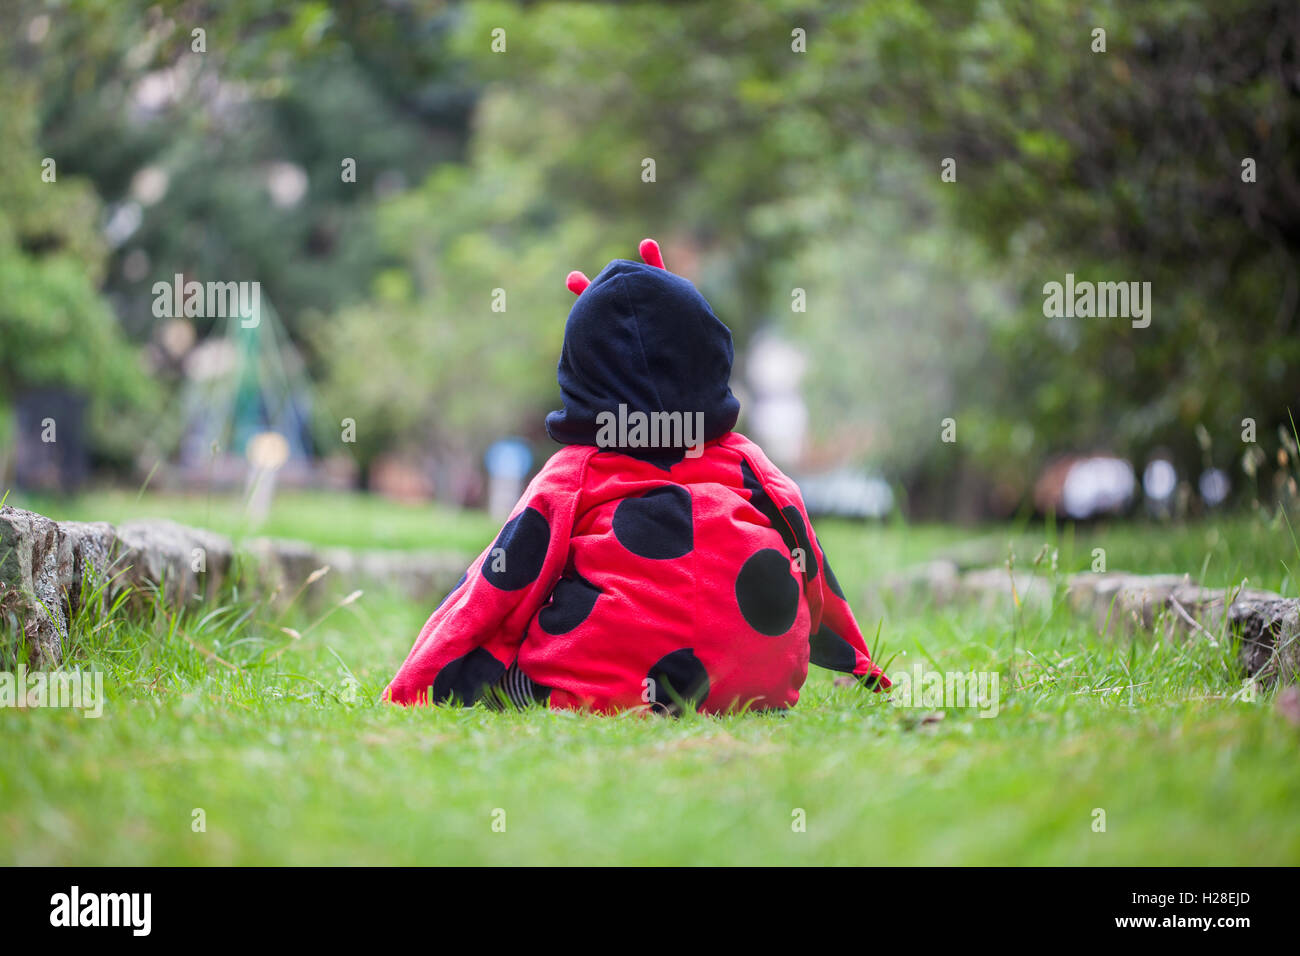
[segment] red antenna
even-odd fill
[[[639,245],[639,252],[641,257],[646,264],[666,270],[666,268],[659,245],[656,241],[650,238],[644,238]]]
[[[639,245],[639,253],[644,262],[651,266],[666,270],[662,254],[658,243],[650,238],[644,238]],[[570,272],[566,278],[566,287],[576,295],[579,295],[589,287],[591,281],[583,272],[575,270]]]
[[[590,280],[585,274],[576,270],[569,273],[566,279],[566,287],[576,295],[580,295],[590,284]]]

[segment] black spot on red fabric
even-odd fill
[[[802,551],[803,561],[803,575],[806,583],[816,579],[818,572],[818,563],[805,522],[798,508],[792,505],[782,509],[783,521],[779,527],[783,538],[793,554],[796,547]]]
[[[791,505],[779,510],[747,461],[742,459],[741,466],[743,487],[751,492],[750,502],[780,534],[792,558],[796,548],[802,549],[804,556],[804,577],[806,582],[814,580],[818,573],[818,563],[812,547],[806,523],[796,506]]]
[[[505,672],[505,666],[484,648],[475,648],[466,654],[450,662],[441,669],[434,680],[430,693],[431,702],[438,703],[452,702],[468,706],[478,701],[491,686],[501,679]]]
[[[435,609],[441,608],[461,586],[465,584],[467,580],[467,572],[464,572],[450,591],[444,596]]]
[[[779,529],[782,525],[780,513],[771,499],[747,460],[742,459],[741,466],[743,487],[751,492],[750,503],[764,515],[772,526]]]
[[[617,507],[612,522],[614,533],[618,541],[632,553],[642,557],[659,560],[679,558],[690,552],[694,546],[691,496],[686,489],[675,484],[653,489],[638,497],[625,499]]]
[[[527,507],[504,526],[482,565],[482,574],[487,581],[500,589],[510,591],[522,589],[536,580],[543,565],[550,538],[550,527],[546,518],[534,508]]]
[[[685,706],[692,706],[698,711],[709,694],[710,683],[707,671],[691,648],[683,648],[664,656],[647,672],[647,680],[654,682],[647,686],[651,693],[651,704],[655,711],[676,716],[682,712]]]
[[[843,591],[838,581],[828,560],[823,553],[823,565],[825,569],[827,581],[832,592],[841,599],[846,599]]]
[[[848,673],[852,673],[856,664],[856,652],[852,645],[844,638],[828,626],[824,625],[810,637],[810,662],[815,665],[832,670]]]
[[[567,633],[575,628],[590,615],[601,590],[575,573],[564,575],[557,583],[552,593],[550,602],[538,614],[538,623],[543,630],[552,635]]]
[[[735,589],[738,606],[747,623],[759,633],[771,636],[783,635],[794,623],[798,610],[799,587],[793,576],[789,557],[777,549],[761,549],[745,561],[737,578]]]

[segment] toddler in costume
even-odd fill
[[[397,704],[511,702],[608,713],[637,708],[676,713],[689,706],[706,713],[790,708],[796,703],[810,663],[855,676],[878,691],[890,683],[873,661],[849,606],[815,536],[797,486],[770,462],[758,446],[733,430],[740,406],[728,387],[733,357],[732,336],[691,282],[666,270],[657,243],[645,239],[639,249],[644,262],[614,259],[592,281],[574,271],[567,285],[578,297],[567,320],[558,374],[564,407],[547,416],[547,431],[562,447],[529,484],[494,543],[478,557],[424,626],[384,696]]]

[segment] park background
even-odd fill
[[[938,556],[1064,573],[1089,569],[1101,547],[1112,567],[1295,593],[1296,412],[1300,379],[1300,8],[1263,0],[1214,2],[546,3],[14,0],[0,10],[0,479],[9,503],[62,519],[172,518],[235,538],[266,534],[329,546],[478,552],[496,532],[484,455],[501,438],[523,441],[536,468],[554,450],[541,421],[559,403],[554,369],[571,298],[563,280],[659,239],[669,268],[692,278],[736,336],[740,426],[804,483],[829,554],[889,657],[1022,675],[1001,720],[922,721],[816,674],[788,727],[757,719],[594,725],[478,713],[394,714],[372,703],[433,604],[366,594],[318,615],[225,593],[219,603],[74,622],[67,660],[106,669],[120,708],[114,729],[25,714],[0,766],[11,861],[268,862],[513,859],[477,820],[511,793],[541,822],[515,854],[607,861],[1199,862],[1300,860],[1294,730],[1272,705],[1244,709],[1227,648],[1109,640],[1053,604],[1030,626],[1020,605],[967,612],[869,601],[890,574]],[[1045,317],[1043,285],[1077,279],[1151,283],[1151,319]],[[182,280],[260,283],[262,321],[156,315],[154,285]],[[196,788],[242,819],[203,843],[159,823],[197,804]],[[1104,843],[1060,805],[1066,791],[1080,808],[1130,804],[1126,842]],[[837,827],[788,844],[790,807],[816,802]],[[445,811],[408,840],[402,828],[430,800]],[[559,791],[540,798],[528,786],[568,761]],[[290,793],[278,803],[250,786],[256,773]],[[125,832],[96,829],[96,816],[130,818]],[[753,827],[774,817],[786,835],[754,838]],[[342,675],[369,692],[340,702]],[[443,772],[411,777],[414,758]]]

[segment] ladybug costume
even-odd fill
[[[685,706],[709,713],[790,708],[796,703],[810,663],[853,675],[878,690],[890,683],[872,660],[849,605],[814,535],[797,486],[770,462],[757,445],[732,430],[740,408],[728,385],[733,355],[731,334],[690,282],[666,270],[656,242],[644,240],[640,250],[644,263],[614,259],[593,281],[574,271],[566,284],[579,297],[568,318],[558,372],[564,407],[546,417],[548,433],[564,445],[532,480],[493,544],[481,554],[430,617],[383,696],[396,703],[544,703],[550,707],[610,713],[637,708],[677,713]],[[608,427],[637,413],[665,421],[673,412],[699,428],[664,429],[677,443],[647,448],[634,429]]]

